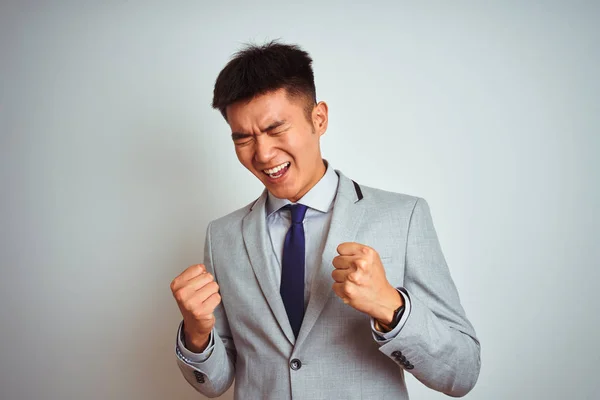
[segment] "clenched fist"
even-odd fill
[[[206,271],[205,267],[201,264],[196,264],[189,267],[173,280],[171,284],[171,289],[183,317],[184,323],[184,331],[186,346],[189,350],[198,353],[204,351],[209,341],[211,331],[215,323],[214,311],[221,301],[221,298],[218,292],[219,288],[212,275]]]
[[[333,259],[334,270],[332,274],[334,281],[333,290],[343,301],[359,311],[364,312],[386,326],[390,324],[393,318],[394,312],[397,308],[403,305],[403,300],[397,291],[388,281],[378,253],[371,247],[357,243],[341,243],[337,249],[339,255]]]

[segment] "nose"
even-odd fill
[[[276,151],[275,147],[270,139],[272,139],[267,135],[261,135],[256,138],[255,145],[255,159],[257,163],[264,164],[268,164],[270,160],[274,158]]]

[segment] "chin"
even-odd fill
[[[265,185],[266,188],[276,197],[282,199],[290,199],[290,200],[295,197],[298,192],[298,190],[294,190],[297,188],[287,187],[279,187],[275,185]]]
[[[275,188],[267,186],[266,187],[275,197],[283,199],[288,199],[293,196],[291,193],[292,191],[281,188]]]
[[[264,178],[262,171],[259,171],[258,174],[254,173],[268,191],[277,198],[290,200],[296,197],[300,190],[298,185],[293,176],[289,176],[287,181],[284,183],[275,183]]]

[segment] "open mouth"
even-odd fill
[[[267,175],[272,179],[277,179],[281,177],[286,173],[289,168],[291,164],[290,162],[286,162],[273,168],[263,170],[263,172]]]

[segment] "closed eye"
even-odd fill
[[[290,127],[284,127],[287,121],[277,121],[266,127],[262,132],[266,133],[272,137],[276,137],[281,135],[287,131]],[[256,135],[248,133],[240,132],[232,132],[231,136],[236,146],[242,146],[252,142],[254,139]]]
[[[286,132],[287,132],[287,129],[283,129],[285,130],[279,130],[275,132],[272,131],[268,132],[268,135],[274,137],[276,137],[281,135]]]
[[[241,140],[234,141],[234,145],[238,147],[244,146],[249,144],[253,142],[254,140],[254,138],[252,137],[245,140],[241,139]]]

